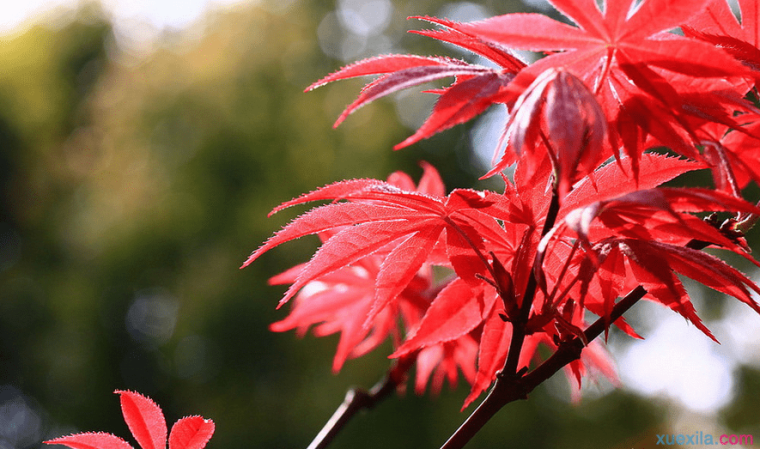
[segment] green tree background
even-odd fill
[[[303,94],[304,87],[345,63],[325,54],[316,36],[330,36],[334,2],[306,1],[263,3],[209,15],[202,37],[183,42],[183,33],[167,34],[165,43],[146,55],[133,56],[120,49],[112,26],[96,4],[81,8],[73,20],[56,27],[38,25],[12,36],[0,37],[0,449],[39,447],[42,440],[77,431],[106,431],[128,437],[113,389],[133,389],[155,398],[171,422],[187,414],[202,414],[218,424],[209,448],[297,448],[307,446],[352,385],[369,387],[382,376],[390,363],[380,352],[351,362],[336,376],[330,370],[336,339],[270,333],[267,325],[284,317],[287,310],[274,310],[283,288],[266,286],[267,278],[309,258],[317,241],[298,241],[270,253],[246,270],[237,270],[250,252],[298,212],[287,210],[267,220],[266,213],[281,202],[325,184],[353,176],[383,178],[396,169],[419,175],[418,159],[428,160],[440,170],[448,187],[471,187],[483,171],[473,166],[467,126],[461,126],[398,153],[389,149],[411,132],[399,121],[393,101],[383,101],[362,110],[334,131],[332,123],[362,84],[349,82]],[[569,403],[564,380],[556,378],[526,401],[506,408],[472,443],[472,447],[599,448],[654,446],[654,434],[668,431],[668,406],[621,390],[591,395],[576,405]],[[438,397],[408,393],[385,401],[370,413],[359,415],[335,441],[333,448],[437,448],[467,415],[458,411],[468,390],[462,382],[457,389],[446,388]],[[451,50],[404,31],[418,25],[405,20],[406,15],[439,14],[447,4],[437,0],[395,3],[385,35],[395,50],[437,55]],[[760,436],[756,402],[760,377],[754,367],[741,370],[738,399],[716,417],[722,428]],[[493,15],[527,9],[522,3],[489,1],[480,4]]]

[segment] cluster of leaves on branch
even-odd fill
[[[427,91],[439,97],[427,121],[396,148],[402,148],[476,116],[496,104],[509,112],[488,178],[516,163],[513,179],[504,178],[503,192],[457,189],[447,194],[435,169],[426,163],[418,186],[404,173],[394,173],[385,181],[370,179],[347,180],[328,185],[281,205],[273,211],[315,201],[329,201],[297,217],[251,255],[244,267],[275,246],[313,233],[323,242],[312,259],[272,279],[272,284],[291,284],[280,304],[295,300],[291,315],[271,326],[274,331],[296,330],[302,334],[314,325],[316,335],[341,334],[333,366],[337,372],[347,359],[364,355],[391,337],[395,351],[389,357],[416,362],[416,391],[422,392],[429,381],[437,391],[446,378],[453,384],[460,373],[472,385],[465,407],[502,376],[519,379],[537,363],[539,345],[556,352],[571,341],[580,342],[583,350],[562,365],[577,384],[588,370],[617,380],[611,360],[587,320],[597,315],[605,334],[613,324],[632,337],[640,338],[621,317],[623,297],[651,300],[672,309],[715,340],[698,316],[678,275],[689,277],[760,311],[750,292],[760,290],[748,277],[702,249],[709,247],[737,253],[756,264],[742,235],[753,225],[760,210],[740,196],[748,182],[760,182],[760,113],[754,103],[760,72],[758,6],[756,0],[740,0],[741,23],[724,0],[606,0],[550,0],[572,25],[538,14],[509,14],[471,23],[417,16],[437,27],[413,32],[461,47],[491,62],[488,66],[440,56],[384,55],[353,63],[311,85],[308,90],[345,78],[376,75],[335,123],[373,100],[412,86],[454,76],[451,85]],[[665,188],[660,185],[682,174],[699,169],[711,169],[715,188]],[[513,50],[543,52],[546,56],[527,64]],[[719,212],[729,217],[723,222],[698,218],[699,212]]]
[[[173,425],[170,433],[167,432],[167,426],[163,413],[158,405],[149,398],[136,392],[116,390],[119,395],[124,419],[136,441],[142,449],[166,449],[168,436],[168,449],[203,449],[214,433],[215,427],[214,422],[199,416],[191,416],[180,419]],[[112,434],[101,432],[86,432],[62,437],[51,440],[45,441],[46,444],[64,445],[72,449],[132,449],[131,445],[123,439]]]
[[[553,5],[576,25],[569,25],[538,14],[510,14],[468,24],[421,16],[440,28],[414,32],[459,46],[490,60],[496,68],[444,57],[384,55],[353,63],[308,88],[351,77],[378,75],[345,110],[336,124],[365,104],[399,90],[441,78],[456,77],[450,86],[430,91],[440,96],[428,120],[397,149],[476,116],[494,104],[506,105],[510,114],[501,144],[507,145],[488,177],[517,162],[513,182],[506,178],[504,192],[457,189],[447,195],[437,172],[427,164],[418,187],[405,173],[395,173],[386,181],[362,179],[337,182],[283,204],[273,211],[312,201],[331,201],[298,217],[251,255],[246,265],[277,245],[312,233],[324,243],[311,260],[272,279],[272,284],[291,284],[280,304],[295,298],[293,313],[271,327],[277,331],[296,329],[302,334],[313,324],[317,335],[341,333],[333,368],[339,370],[347,358],[361,356],[391,337],[396,348],[391,357],[417,357],[417,391],[431,378],[437,390],[445,378],[456,382],[459,369],[473,386],[467,404],[488,388],[507,358],[514,326],[519,323],[525,335],[518,367],[529,367],[541,343],[555,350],[559,342],[582,334],[587,310],[608,320],[616,299],[640,284],[647,290],[646,298],[672,308],[714,339],[698,317],[677,275],[683,274],[760,310],[748,290],[760,291],[752,281],[716,257],[686,246],[692,240],[737,253],[750,260],[737,218],[719,226],[695,217],[694,212],[732,212],[742,219],[760,213],[757,207],[741,199],[740,189],[751,180],[758,181],[758,110],[747,97],[754,95],[760,59],[755,1],[741,1],[743,23],[737,21],[725,0],[647,0],[636,6],[632,0],[607,1],[601,11],[594,0],[553,0]],[[589,366],[615,380],[615,372],[602,345],[590,341],[580,360],[569,364],[567,370],[577,381]],[[658,188],[662,184],[688,171],[711,168],[717,189]],[[539,51],[549,55],[529,65],[516,57],[512,49]],[[682,158],[646,152],[656,147],[668,147]],[[528,294],[533,295],[527,319],[518,316]],[[613,323],[635,338],[637,333],[621,319]],[[559,207],[547,224],[553,191]],[[441,280],[433,275],[435,266],[450,274]],[[535,276],[535,292],[525,293],[530,279]],[[670,31],[680,25],[685,36]]]

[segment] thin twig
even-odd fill
[[[377,404],[391,395],[396,389],[406,381],[407,373],[416,359],[416,352],[398,359],[391,368],[386,376],[373,386],[369,391],[359,388],[352,388],[346,394],[344,400],[311,443],[307,449],[324,449],[328,447],[336,436],[357,413],[363,410],[374,408]]]
[[[526,334],[526,327],[538,285],[536,275],[533,269],[531,269],[530,276],[524,293],[521,302],[519,315],[516,320],[512,320],[512,337],[508,353],[502,373],[507,376],[515,375],[517,371],[520,355]],[[559,211],[559,195],[556,183],[552,190],[552,196],[550,204],[545,220],[541,235],[542,237],[548,233],[554,225]]]

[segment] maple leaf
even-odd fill
[[[478,369],[469,395],[464,406],[468,406],[495,380],[496,372],[504,366],[511,340],[511,324],[504,321],[503,311],[498,295],[484,284],[474,286],[455,278],[431,303],[419,325],[391,357],[398,357],[433,346],[455,341],[462,335],[468,336],[473,329],[482,329],[479,334]],[[548,196],[540,182],[532,182],[524,172],[522,158],[515,174],[515,187],[507,182],[508,212],[500,230],[505,236],[500,240],[495,237],[500,232],[494,231],[488,241],[499,241],[499,247],[512,249],[499,255],[505,259],[505,269],[518,287],[513,289],[520,292],[525,288],[538,242],[534,229],[540,226],[548,204]],[[593,182],[588,178],[577,184],[567,197],[559,216],[564,217],[573,209],[613,198],[618,194],[636,192],[638,187],[651,188],[687,172],[706,167],[702,163],[656,154],[643,154],[643,164],[638,182],[624,174],[631,171],[631,159],[625,157],[617,164],[607,164],[593,173]],[[557,319],[551,307],[562,307],[560,301],[545,310],[545,299],[540,293],[534,304],[535,316],[544,314],[544,324],[528,336],[520,358],[520,367],[526,366],[535,358],[538,345],[543,343],[556,348],[554,338],[559,332],[556,327]],[[567,375],[575,384],[589,368],[617,382],[609,355],[600,344],[591,344],[583,357],[566,368]],[[552,281],[571,254],[556,254],[555,264],[549,270]],[[577,329],[584,327],[581,308],[565,321]],[[587,300],[587,309],[604,316],[604,304]],[[633,337],[640,338],[623,319],[618,319],[614,324]],[[739,200],[725,199],[730,203]]]
[[[582,306],[604,317],[610,327],[609,317],[616,298],[637,284],[647,289],[649,298],[661,303],[680,313],[711,338],[716,339],[699,319],[681,282],[673,273],[679,273],[721,292],[735,297],[760,313],[760,308],[751,297],[747,288],[760,293],[760,289],[748,278],[716,257],[688,247],[693,242],[698,241],[705,245],[713,244],[741,255],[758,265],[744,250],[743,246],[724,235],[721,231],[687,212],[715,210],[759,214],[760,208],[723,192],[701,189],[669,188],[634,191],[613,199],[599,201],[567,213],[563,221],[544,237],[539,248],[539,261],[542,265],[550,242],[563,232],[565,226],[573,230],[579,238],[593,263],[581,265],[576,277],[569,277],[573,283],[580,279],[579,295]],[[554,278],[556,284],[562,281]]]
[[[581,307],[608,319],[615,299],[641,284],[648,288],[649,296],[681,313],[693,322],[701,324],[680,282],[671,272],[674,268],[667,264],[667,259],[650,262],[640,257],[629,263],[623,258],[633,255],[629,244],[624,252],[619,246],[621,235],[627,241],[658,242],[674,252],[691,241],[711,243],[737,253],[757,264],[733,238],[728,238],[719,229],[688,213],[713,210],[752,214],[760,212],[757,207],[729,194],[702,189],[652,188],[687,171],[705,167],[699,163],[653,154],[644,154],[642,169],[638,181],[620,175],[630,169],[631,159],[623,158],[620,164],[609,164],[594,172],[593,182],[589,178],[577,185],[567,198],[559,213],[560,221],[542,240],[537,251],[537,277],[543,292],[549,299],[540,298],[537,302],[544,315],[570,297],[581,298]],[[744,283],[746,278],[732,269],[695,255],[706,272],[726,269],[725,286],[731,282]],[[588,251],[587,255],[573,253],[575,246],[562,238],[566,226],[572,229]],[[647,276],[648,271],[662,273],[659,285]],[[632,336],[637,336],[624,322],[618,321],[619,327]],[[739,299],[752,305],[748,298],[736,290]],[[706,334],[711,335],[706,328],[700,327]],[[627,271],[624,262],[632,266]],[[569,289],[580,280],[573,291]]]
[[[163,413],[157,404],[147,397],[135,392],[118,390],[114,393],[119,394],[123,416],[133,436],[142,449],[165,449],[167,445],[167,426]],[[212,421],[196,415],[179,419],[173,426],[169,435],[168,444],[168,449],[203,449],[213,434],[215,427]],[[74,449],[129,449],[133,446],[121,438],[111,434],[100,432],[88,432],[61,437],[47,441],[43,443],[64,445]]]
[[[470,34],[457,22],[429,17],[414,17],[445,27],[439,30],[424,30],[412,32],[456,45],[489,59],[501,68],[494,68],[446,57],[428,57],[409,55],[386,55],[365,59],[349,65],[308,86],[306,92],[333,81],[368,75],[382,75],[363,88],[358,98],[345,109],[334,125],[338,126],[349,115],[361,107],[379,98],[404,89],[444,78],[455,77],[456,81],[449,86],[431,91],[440,95],[430,116],[414,134],[393,148],[400,149],[453,126],[467,121],[486,110],[491,105],[498,102],[502,93],[513,77],[525,64],[503,47],[483,40]]]
[[[708,164],[712,170],[714,183],[718,190],[738,196],[742,195],[741,190],[746,187],[751,179],[760,185],[760,132],[760,115],[754,114],[744,114],[736,119],[741,121],[741,127],[734,131],[728,126],[722,124],[712,123],[703,125],[698,132],[699,142],[703,149],[702,159]]]
[[[704,163],[655,153],[644,153],[640,160],[642,166],[637,180],[628,175],[632,169],[633,161],[629,158],[623,158],[617,163],[607,164],[599,168],[590,176],[577,183],[565,199],[557,216],[561,218],[574,209],[599,201],[603,201],[630,193],[639,190],[651,189],[691,171],[702,169],[707,167]]]
[[[340,333],[338,345],[333,361],[333,372],[338,372],[347,359],[359,357],[369,352],[381,344],[392,334],[398,339],[397,325],[400,312],[405,312],[407,322],[416,318],[407,315],[416,313],[429,302],[422,296],[429,287],[431,279],[427,276],[417,276],[412,283],[413,288],[408,288],[399,296],[395,302],[377,313],[368,321],[375,297],[375,284],[381,260],[375,257],[368,257],[350,266],[320,277],[308,283],[294,299],[295,304],[291,312],[286,318],[271,325],[270,329],[279,333],[297,328],[299,335],[303,335],[310,326],[316,325],[314,332],[317,337]],[[270,284],[284,284],[293,283],[304,266],[302,264],[270,279]]]
[[[302,284],[291,313],[283,320],[270,325],[273,332],[295,329],[302,335],[312,326],[317,337],[340,332],[340,338],[333,362],[333,371],[339,371],[347,359],[358,357],[376,348],[391,336],[396,347],[400,345],[401,323],[411,336],[419,328],[421,319],[434,297],[450,297],[449,292],[463,292],[458,286],[464,282],[458,278],[443,286],[434,288],[431,263],[448,265],[446,253],[439,248],[443,244],[434,238],[420,260],[412,260],[413,266],[406,269],[406,254],[418,252],[416,248],[394,248],[391,244],[337,269],[302,280],[303,271],[308,269],[308,264],[301,264],[271,279],[272,284]],[[445,188],[436,170],[428,164],[423,164],[424,172],[418,186],[404,172],[396,172],[389,176],[387,182],[366,180],[335,184],[303,196],[285,204],[290,206],[303,201],[344,198],[357,203],[334,203],[324,207],[342,211],[332,217],[337,220],[316,233],[326,244],[346,230],[359,226],[367,219],[389,219],[395,224],[400,212],[394,208],[389,215],[373,215],[372,207],[392,208],[377,199],[390,200],[384,196],[398,194],[403,197],[412,193],[412,198],[425,204],[432,199],[443,199]],[[428,343],[416,353],[417,367],[415,390],[420,394],[430,380],[433,393],[439,391],[445,378],[454,385],[460,368],[468,381],[474,380],[477,343],[466,329],[452,337]],[[467,214],[467,202],[477,205],[481,196],[468,197],[471,191],[452,196],[451,208],[463,206],[459,213]],[[469,248],[456,247],[449,250],[450,255],[465,265],[474,263],[465,253]],[[378,284],[394,291],[384,305],[377,306]],[[308,218],[308,213],[302,216],[303,232],[309,233],[313,226],[322,226],[321,221]],[[455,238],[444,239],[448,245],[467,245]],[[269,241],[259,251],[265,251],[283,241]],[[346,204],[352,204],[345,219],[338,219]],[[494,238],[495,229],[484,226],[482,232]],[[287,233],[282,239],[287,240],[293,236]],[[351,220],[360,223],[351,227]],[[297,224],[300,219],[296,219],[290,226]],[[411,280],[405,277],[411,272]],[[341,226],[333,227],[338,221]]]
[[[430,295],[434,293],[432,270],[422,269],[394,302],[375,315],[368,326],[365,322],[370,313],[374,298],[374,286],[382,257],[370,256],[350,266],[324,276],[307,284],[295,298],[295,306],[290,314],[283,320],[272,324],[269,329],[279,332],[297,329],[302,336],[310,326],[317,325],[314,332],[317,337],[340,332],[340,339],[333,363],[333,371],[338,373],[347,359],[362,356],[380,345],[390,336],[394,336],[394,346],[399,346],[399,315],[410,335],[419,328],[422,315],[431,307],[440,308],[431,304]],[[470,383],[474,380],[478,344],[473,337],[464,331],[449,329],[455,336],[438,340],[404,354],[417,351],[415,392],[422,395],[429,380],[434,394],[441,390],[443,381],[447,378],[452,386],[456,385],[459,368]],[[303,265],[299,265],[271,279],[269,284],[285,284],[294,282]],[[460,279],[455,279],[440,289],[438,296],[452,298],[452,293],[465,293],[462,289],[453,288],[452,284],[462,283]],[[481,318],[475,303],[476,321]],[[459,301],[469,296],[457,296],[454,300]],[[460,303],[458,310],[464,308]]]
[[[403,190],[389,183],[375,180],[356,180],[333,184],[305,195],[285,204],[290,205],[317,200],[347,200],[315,208],[297,218],[276,234],[250,256],[243,266],[248,265],[266,251],[285,242],[307,235],[330,231],[334,231],[301,271],[279,304],[284,304],[308,283],[375,253],[382,253],[384,257],[375,284],[376,294],[369,320],[401,293],[440,243],[444,247],[452,266],[460,277],[477,283],[475,275],[485,270],[485,262],[480,262],[475,250],[484,251],[484,242],[479,230],[486,231],[489,225],[481,223],[482,214],[494,213],[500,216],[502,210],[497,206],[505,199],[496,193],[459,189],[444,197]],[[428,165],[425,170],[435,170]]]
[[[610,200],[599,201],[585,207],[574,210],[565,217],[565,221],[578,235],[583,241],[587,243],[592,222],[597,219],[608,229],[630,238],[651,239],[661,241],[686,243],[691,240],[716,244],[746,256],[750,260],[754,262],[738,245],[730,240],[717,229],[692,215],[677,212],[721,211],[760,215],[760,208],[741,199],[722,192],[696,188],[657,188],[659,189],[638,190]]]
[[[641,157],[641,167],[638,179],[630,176],[634,162],[633,158],[623,157],[616,163],[607,163],[577,183],[564,199],[558,213],[558,219],[562,219],[572,211],[595,202],[607,200],[640,190],[653,188],[673,179],[682,174],[707,167],[704,163],[652,153],[644,153]],[[547,157],[545,159],[544,174],[536,180],[536,173],[526,173],[524,158],[519,161],[515,171],[515,187],[508,184],[506,196],[510,197],[510,214],[507,220],[515,223],[521,223],[538,228],[543,226],[546,212],[550,201],[549,188],[539,180],[549,177]],[[537,239],[534,244],[538,245]]]
[[[471,335],[467,334],[454,341],[432,345],[424,348],[417,353],[416,366],[415,393],[422,394],[429,381],[431,385],[431,393],[436,394],[441,391],[444,380],[448,380],[451,387],[455,389],[458,379],[458,372],[461,370],[465,378],[470,384],[474,383],[476,375],[476,363],[478,348],[478,343]]]
[[[755,86],[760,85],[760,33],[757,6],[754,0],[740,0],[738,4],[742,20],[740,24],[726,0],[710,0],[704,10],[690,18],[682,28],[685,35],[693,37],[714,45],[726,52],[748,67],[755,71]]]
[[[610,243],[619,247],[636,281],[647,290],[649,297],[681,314],[709,337],[717,342],[717,340],[698,317],[684,287],[674,273],[678,273],[703,284],[715,290],[734,297],[751,307],[755,312],[760,313],[760,307],[750,295],[748,288],[760,294],[760,288],[743,274],[716,257],[699,250],[652,241],[629,239],[621,239]]]
[[[483,322],[485,303],[484,297],[485,293],[482,287],[475,290],[466,282],[458,277],[447,284],[431,302],[418,326],[409,333],[405,342],[389,357],[399,357],[429,346],[453,341],[467,334]]]
[[[693,132],[684,121],[684,115],[716,116],[716,111],[707,111],[698,104],[687,101],[683,91],[693,92],[690,80],[696,78],[732,78],[749,75],[749,70],[729,56],[709,44],[675,35],[668,31],[680,25],[705,6],[706,0],[646,0],[636,5],[633,0],[607,1],[604,12],[600,11],[595,0],[552,0],[552,4],[578,26],[568,25],[540,14],[509,14],[467,24],[465,29],[474,36],[508,47],[553,53],[521,71],[507,88],[512,96],[511,104],[538,75],[550,68],[564,68],[582,79],[596,96],[609,122],[608,135],[611,151],[622,140],[626,152],[636,160],[643,149],[641,136],[650,134],[671,145],[692,137]],[[701,91],[702,98],[709,97],[716,105],[725,103],[725,98]],[[691,156],[690,142],[673,148]],[[719,114],[722,120],[729,121],[731,112]],[[680,91],[670,83],[677,79]],[[634,133],[632,127],[641,130]],[[632,167],[637,172],[638,164]]]

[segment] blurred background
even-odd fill
[[[469,57],[448,46],[405,32],[425,25],[405,17],[424,14],[467,21],[515,11],[543,10],[557,17],[543,0],[466,2],[375,0],[263,0],[247,2],[137,1],[68,2],[63,0],[0,5],[0,449],[37,448],[42,440],[80,431],[108,431],[132,441],[121,415],[114,389],[134,389],[157,400],[171,423],[183,416],[200,413],[218,426],[208,448],[305,448],[353,385],[370,388],[388,370],[387,349],[348,363],[337,376],[330,371],[336,339],[270,333],[267,325],[286,316],[287,310],[274,310],[284,288],[266,286],[267,278],[309,258],[317,246],[317,239],[304,239],[274,250],[244,270],[237,270],[249,253],[302,209],[265,217],[273,207],[304,192],[346,178],[384,178],[396,169],[420,176],[419,160],[427,160],[439,169],[448,187],[499,188],[476,180],[486,170],[499,120],[498,111],[396,153],[390,148],[413,132],[432,106],[433,96],[411,92],[368,106],[334,130],[332,124],[363,83],[349,80],[305,94],[305,86],[353,60],[382,53],[403,52]],[[696,306],[723,345],[716,345],[675,315],[647,304],[638,304],[629,319],[647,340],[639,343],[613,332],[610,343],[621,372],[622,388],[590,382],[580,403],[572,403],[565,378],[558,375],[524,401],[505,408],[472,443],[472,447],[622,448],[655,446],[657,434],[752,434],[759,443],[760,317],[699,287],[692,287]],[[333,444],[333,448],[438,448],[473,409],[458,412],[469,388],[463,383],[436,396],[407,394],[388,399],[371,412],[358,415]]]

